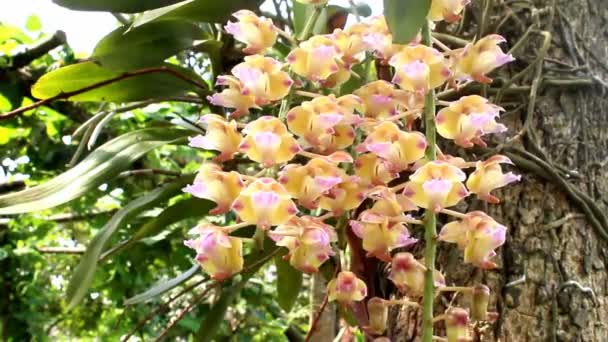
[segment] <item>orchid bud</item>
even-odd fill
[[[239,21],[235,22],[228,22],[225,28],[227,32],[233,35],[235,39],[246,44],[246,48],[243,49],[244,53],[251,54],[261,53],[275,44],[277,37],[277,31],[271,19],[263,18],[258,17],[254,12],[247,10],[239,10],[232,15]]]
[[[328,301],[337,301],[344,305],[349,304],[350,302],[363,300],[367,294],[367,285],[353,273],[349,271],[341,271],[337,276],[337,278],[331,280],[327,285],[328,291]]]
[[[284,163],[292,159],[301,149],[294,137],[288,132],[286,127],[278,118],[269,116],[262,116],[256,120],[248,123],[242,131],[246,135],[240,146],[240,150],[247,155],[249,159],[260,163],[265,167],[269,167],[276,164]]]
[[[480,39],[474,43],[469,43],[463,48],[458,50],[454,50],[452,61],[452,69],[456,78],[460,80],[474,80],[483,83],[489,83],[493,80],[486,75],[496,68],[514,60],[512,55],[504,53],[498,45],[506,41],[501,35],[493,34]]]
[[[471,309],[472,319],[478,321],[483,321],[488,319],[488,314],[487,310],[489,302],[490,296],[490,290],[487,286],[483,285],[478,285],[473,288],[472,295],[472,300]]]
[[[289,194],[281,184],[270,178],[260,178],[250,184],[241,192],[232,205],[232,208],[237,214],[241,220],[264,229],[274,226],[283,224],[289,221],[298,211]]]
[[[387,327],[388,315],[388,307],[385,303],[384,299],[377,297],[370,298],[367,303],[367,306],[369,318],[369,324],[367,328],[368,332],[374,335],[380,335],[384,333]]]
[[[398,85],[403,89],[408,91],[415,92],[420,95],[426,94],[429,90],[434,89],[444,84],[451,75],[451,72],[445,59],[442,53],[433,48],[418,44],[418,45],[407,45],[391,58],[389,64],[395,68],[395,75],[391,82]]]
[[[447,342],[464,342],[469,341],[469,334],[468,330],[469,320],[469,315],[467,311],[463,309],[459,308],[452,308],[447,311],[445,320],[446,328]]]
[[[464,197],[468,196],[468,192],[462,182],[467,178],[464,172],[455,166],[447,162],[438,160],[429,162],[418,169],[415,173],[410,176],[410,181],[406,185],[403,191],[403,195],[410,199],[417,206],[438,212],[445,208],[453,206],[459,203]]]
[[[447,139],[453,139],[457,145],[467,148],[476,145],[485,147],[486,143],[480,138],[487,134],[504,132],[508,129],[504,125],[496,122],[500,112],[504,110],[500,107],[489,103],[487,99],[477,95],[463,96],[457,101],[450,103],[448,107],[444,108],[438,112],[436,119],[438,134]]]
[[[195,239],[185,241],[184,244],[197,252],[196,260],[201,266],[203,270],[216,280],[223,280],[242,270],[243,266],[242,247],[242,241],[238,238],[229,236],[227,232],[223,228],[209,224],[203,224],[196,227],[193,231],[200,235]]]
[[[240,174],[234,171],[228,172],[222,171],[219,165],[212,163],[206,163],[201,165],[192,185],[188,185],[182,190],[196,197],[210,200],[216,203],[216,207],[208,212],[213,215],[221,214],[229,211],[232,204],[244,187]]]
[[[426,268],[420,261],[416,260],[411,253],[402,252],[394,255],[392,259],[391,267],[391,271],[389,278],[402,292],[406,292],[409,296],[416,297],[422,296],[424,292],[424,273],[426,272]],[[445,281],[443,275],[435,269],[434,272],[434,286],[440,286],[445,285]]]
[[[238,131],[236,122],[234,121],[227,122],[223,117],[215,114],[205,114],[199,121],[204,124],[206,132],[204,136],[200,135],[189,139],[189,146],[210,150],[214,150],[220,152],[218,156],[214,159],[218,162],[221,162],[232,159],[234,154],[238,152],[238,148],[242,140],[242,137]]]
[[[501,155],[495,155],[487,160],[477,162],[476,169],[469,177],[466,184],[470,192],[476,194],[479,198],[491,203],[499,203],[500,201],[497,197],[493,196],[490,192],[496,189],[521,180],[521,176],[511,172],[503,173],[500,165],[501,163],[512,164],[510,159]]]

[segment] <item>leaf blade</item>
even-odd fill
[[[393,42],[397,44],[408,44],[415,38],[427,18],[428,13],[430,9],[431,0],[384,0],[384,14],[389,28],[393,36]]]
[[[193,277],[196,273],[200,271],[200,267],[197,263],[196,265],[194,265],[188,270],[182,273],[176,277],[166,281],[160,282],[154,285],[150,288],[144,292],[127,299],[123,303],[124,306],[128,306],[133,305],[147,301],[162,294],[167,292],[188,280]]]
[[[0,196],[0,215],[18,214],[51,208],[70,201],[97,187],[127,168],[136,160],[149,151],[166,144],[178,141],[186,137],[189,132],[181,129],[155,128],[149,128],[128,133],[111,140],[93,152],[79,164],[54,178],[40,185],[14,193]]]
[[[99,257],[106,243],[117,229],[129,220],[145,210],[172,197],[181,191],[182,187],[192,181],[193,176],[185,176],[176,181],[156,189],[140,197],[129,203],[117,212],[113,216],[90,242],[78,265],[76,267],[67,288],[68,310],[74,308],[84,297],[93,280]]]
[[[108,34],[98,42],[91,57],[95,61],[104,68],[126,70],[154,66],[161,63],[167,58],[172,56],[181,51],[193,46],[195,41],[205,38],[204,31],[198,26],[193,23],[179,20],[164,20],[132,29],[125,27],[120,27]]]
[[[133,102],[156,98],[182,95],[199,90],[196,86],[169,73],[160,71],[126,78],[115,82],[68,98],[68,100],[75,101]],[[32,87],[32,95],[39,99],[48,99],[63,93],[76,91],[100,82],[123,76],[125,71],[104,68],[91,61],[66,66],[50,72],[42,76]],[[160,66],[174,70],[204,84],[204,80],[188,69],[165,63]]]
[[[68,8],[72,10],[87,11],[103,11],[123,13],[134,13],[170,5],[184,0],[53,0],[53,2],[60,6]]]
[[[294,268],[281,256],[277,255],[275,258],[275,263],[277,270],[277,279],[276,283],[277,289],[277,301],[280,307],[287,312],[290,312],[295,304],[299,295],[301,288],[303,279],[302,272],[300,272]]]

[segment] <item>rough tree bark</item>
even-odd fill
[[[520,173],[524,175],[521,183],[499,192],[502,204],[497,206],[471,201],[459,210],[487,210],[497,221],[509,226],[507,243],[498,252],[499,269],[483,272],[462,264],[462,252],[451,246],[443,245],[437,262],[446,267],[449,284],[468,285],[484,282],[494,291],[490,306],[500,313],[500,319],[481,333],[481,341],[608,341],[608,297],[606,215],[608,207],[608,122],[606,97],[608,74],[608,1],[602,0],[495,0],[491,2],[491,15],[486,33],[498,32],[507,37],[509,49],[535,21],[539,25],[535,30],[545,30],[551,34],[551,44],[542,67],[542,76],[537,79],[538,95],[531,112],[530,130],[499,152],[512,156]],[[519,131],[526,120],[536,68],[532,67],[516,85],[527,86],[521,94],[503,98],[501,104],[511,109],[504,117],[510,128],[509,135],[490,144],[491,148],[503,143]],[[420,313],[402,308],[392,308],[388,336],[394,341],[416,341],[419,333],[416,322],[420,320]],[[514,75],[533,62],[544,39],[533,32],[516,55],[519,61],[508,68],[506,75]],[[465,23],[474,27],[479,18],[479,1],[477,7],[467,11]],[[494,151],[490,150],[467,155],[472,159]],[[451,298],[445,297],[437,300],[445,306]],[[466,305],[466,300],[461,296],[454,302]],[[442,334],[442,324],[437,324],[437,333]],[[451,151],[465,156],[462,151]]]

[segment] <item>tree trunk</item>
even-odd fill
[[[518,83],[527,92],[506,98],[498,104],[520,108],[502,117],[510,129],[508,137],[494,141],[490,146],[497,146],[518,133],[527,119],[531,121],[530,129],[514,142],[506,143],[500,151],[491,148],[474,154],[460,154],[476,160],[484,153],[502,153],[512,158],[523,177],[522,182],[499,193],[502,205],[491,205],[469,200],[467,206],[457,208],[464,211],[484,210],[509,228],[507,242],[498,252],[499,269],[485,272],[462,263],[462,251],[442,243],[437,265],[446,273],[449,285],[470,285],[485,283],[493,290],[490,307],[500,314],[498,321],[487,328],[479,327],[481,341],[608,341],[608,326],[606,258],[608,191],[608,125],[606,92],[608,76],[608,0],[563,0],[491,1],[490,21],[486,33],[498,32],[507,38],[509,48],[514,46],[531,24],[536,22],[538,29],[551,33],[550,48],[542,66],[542,75],[534,81],[537,69],[534,65]],[[418,339],[420,312],[393,306],[387,334],[392,341],[414,341]],[[532,63],[541,49],[543,37],[533,31],[522,47],[514,54],[519,61],[507,68],[506,74],[513,76]],[[466,13],[465,25],[479,21],[479,5]],[[445,309],[452,297],[446,296],[437,300],[437,315]],[[454,303],[466,306],[466,298],[459,296]],[[442,326],[440,322],[436,327],[436,334],[443,336]],[[539,85],[536,100],[533,93],[535,85]],[[527,108],[531,98],[534,106]]]

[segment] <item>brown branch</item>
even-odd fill
[[[172,297],[164,303],[160,305],[153,311],[141,320],[138,323],[127,335],[123,337],[122,341],[124,342],[128,340],[132,336],[148,322],[159,314],[169,309],[169,305],[177,299],[186,293],[190,291],[203,283],[209,279],[203,279],[190,285],[186,287],[174,296]]]
[[[173,327],[188,313],[202,300],[203,300],[210,290],[214,288],[220,284],[220,282],[216,281],[211,284],[204,290],[198,295],[191,300],[191,304],[184,308],[177,316],[161,333],[154,341],[157,342],[162,341]]]
[[[49,98],[38,101],[30,105],[18,108],[5,114],[0,116],[0,120],[8,119],[26,111],[33,109],[59,99],[66,99],[104,86],[130,78],[147,74],[158,73],[164,72],[172,75],[207,92],[208,90],[207,86],[175,70],[163,66],[161,67],[153,67],[127,72],[115,77],[102,81],[93,84],[73,91],[63,92]]]
[[[86,247],[58,247],[40,246],[36,246],[35,248],[38,252],[42,253],[55,254],[82,254],[86,251]]]
[[[163,169],[149,168],[151,169],[141,169],[125,171],[119,174],[119,178],[123,178],[132,176],[149,175],[159,175],[176,176],[181,176],[182,172]]]
[[[80,221],[89,219],[97,216],[104,215],[109,215],[113,214],[118,210],[114,209],[112,210],[93,212],[82,214],[60,214],[51,216],[46,218],[47,221],[53,221],[59,223],[65,222]]]
[[[328,303],[328,294],[327,292],[312,322],[309,330],[305,338],[305,342],[309,342],[311,337],[312,337],[313,333],[316,329],[322,315],[325,308]]]
[[[12,68],[17,69],[29,65],[33,61],[38,58],[44,55],[55,48],[62,45],[66,43],[66,34],[62,31],[56,31],[52,36],[27,49],[24,51],[17,54],[12,57]]]

